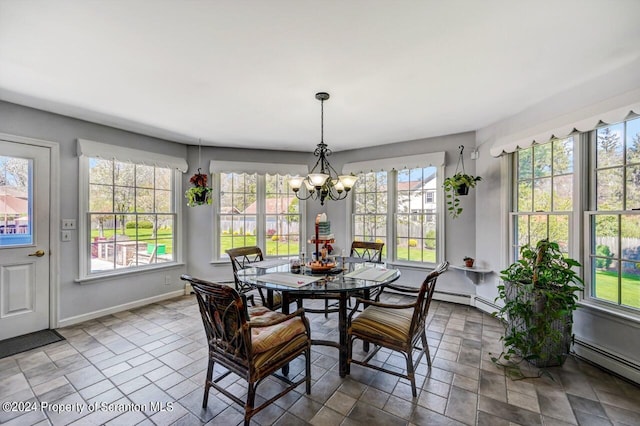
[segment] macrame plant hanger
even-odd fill
[[[456,166],[455,175],[467,175],[464,167],[464,156],[463,158],[464,145],[459,145],[459,152],[458,161]],[[467,195],[469,190],[468,185],[464,184],[459,186],[455,189],[456,195]],[[461,172],[459,170],[461,166]]]
[[[201,174],[201,139],[199,139],[199,143],[198,158],[198,166],[197,173],[200,174]]]
[[[459,167],[462,166],[461,174],[466,174],[464,166],[464,159],[463,157],[464,145],[461,145],[457,148],[459,148],[459,154],[457,164],[455,171],[455,174],[458,174]]]

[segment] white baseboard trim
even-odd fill
[[[492,314],[500,310],[500,306],[497,305],[492,301],[476,296],[473,298],[473,302],[472,306],[474,306],[480,310],[488,314]]]
[[[574,353],[579,357],[583,358],[603,368],[634,382],[640,384],[640,364],[636,361],[630,359],[622,355],[613,352],[603,347],[593,343],[583,341],[576,337],[573,346]]]
[[[184,290],[176,290],[168,293],[134,301],[104,309],[59,320],[57,328],[61,328],[73,325],[104,316],[123,311],[143,306],[164,300],[184,295]]]
[[[471,305],[472,299],[472,295],[459,294],[444,292],[440,292],[436,290],[433,295],[433,300],[436,300],[461,304],[466,305]]]

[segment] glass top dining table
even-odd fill
[[[289,263],[268,260],[238,271],[238,278],[246,284],[282,293],[282,312],[286,314],[290,313],[290,303],[296,300],[300,306],[304,299],[320,299],[337,301],[338,324],[339,341],[312,339],[312,344],[332,346],[339,350],[339,372],[341,377],[345,377],[348,372],[347,359],[348,354],[347,337],[347,316],[348,300],[355,292],[367,299],[372,290],[382,287],[397,280],[401,274],[399,270],[388,268],[383,264],[347,262],[345,268],[337,268],[327,271],[312,272],[308,267],[303,267],[300,273],[293,273]],[[325,310],[315,310],[306,308],[305,312],[316,313],[325,312]]]

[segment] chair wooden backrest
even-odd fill
[[[429,309],[435,290],[437,278],[448,269],[449,263],[445,261],[438,265],[436,267],[431,273],[429,273],[421,285],[416,301],[416,307],[414,312],[410,329],[409,338],[413,338],[420,331],[425,329]]]
[[[246,324],[249,318],[247,307],[246,298],[230,286],[201,280],[196,278],[186,276],[184,279],[189,281],[196,295],[210,349],[244,367],[248,367],[248,358],[250,354],[251,338]]]
[[[236,289],[241,292],[249,290],[240,280],[237,275],[238,271],[249,267],[251,263],[253,263],[264,260],[262,250],[256,246],[247,246],[225,250],[230,259],[232,265]]]
[[[382,263],[382,252],[384,243],[373,242],[353,241],[351,246],[350,257],[361,258],[368,262]]]

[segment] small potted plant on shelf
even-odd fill
[[[482,177],[470,175],[463,173],[457,173],[452,176],[444,179],[443,186],[445,193],[448,213],[455,219],[460,215],[463,209],[460,206],[460,201],[459,196],[467,195],[470,188],[474,188],[478,182],[482,180]]]
[[[466,256],[463,259],[464,262],[466,267],[471,268],[473,267],[474,263],[474,258]]]
[[[568,354],[573,339],[572,332],[572,313],[577,307],[577,292],[583,288],[583,281],[573,268],[582,266],[575,260],[564,256],[557,243],[545,239],[538,242],[535,247],[528,245],[523,246],[520,251],[520,259],[501,272],[502,285],[498,286],[499,296],[495,299],[503,302],[504,306],[494,315],[505,321],[504,350],[499,356],[491,358],[495,363],[504,367],[512,378],[526,378],[520,367],[523,360],[538,368],[562,365]],[[537,377],[544,371],[538,370]]]
[[[206,174],[202,174],[200,168],[198,168],[198,173],[194,174],[190,179],[190,183],[194,185],[185,192],[185,197],[188,200],[187,205],[190,207],[207,204],[212,204],[212,188],[207,186],[208,177]]]

